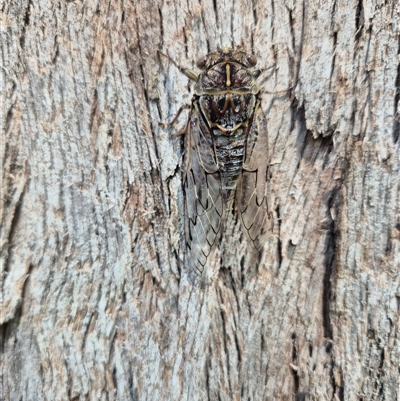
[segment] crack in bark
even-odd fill
[[[332,86],[332,79],[334,74],[335,68],[336,54],[337,36],[338,36],[337,32],[333,32],[333,46],[332,44],[333,50],[333,54],[332,58],[330,75],[329,82],[329,89],[331,92]],[[335,99],[334,93],[332,93],[333,98]],[[330,125],[330,121],[329,120],[328,126]],[[332,108],[333,110],[333,106],[332,104]]]
[[[226,364],[225,366],[227,371],[228,386],[230,394],[232,394],[232,387],[230,371],[230,361],[228,345],[227,343],[228,335],[226,327],[226,321],[225,312],[223,308],[220,308],[220,314],[222,322],[222,333],[224,349],[225,354]],[[220,304],[223,305],[224,303],[223,297],[221,289],[220,288],[218,292],[220,300]]]
[[[160,44],[160,49],[164,48],[163,47],[164,34],[163,21],[163,17],[162,12],[160,7],[158,7],[159,20],[160,30],[160,35],[161,39]],[[185,29],[184,27],[183,29]]]
[[[215,15],[216,25],[218,25],[218,15],[217,4],[217,0],[212,0],[213,2],[213,7]]]
[[[396,144],[398,143],[400,135],[400,62],[397,67],[397,73],[395,81],[395,85],[394,108],[394,119],[392,137],[393,135],[393,143]],[[399,43],[398,54],[400,57],[400,39],[399,37]]]
[[[281,230],[282,223],[280,213],[280,207],[279,203],[276,207],[277,221],[278,230],[277,237],[278,265],[278,269],[276,273],[276,276],[280,270],[282,266],[283,256],[282,249]]]
[[[362,34],[362,30],[364,29],[364,13],[363,0],[358,0],[355,16],[355,27],[356,31],[355,36],[355,41],[359,40]]]
[[[292,362],[291,369],[291,373],[293,378],[294,388],[294,394],[296,394],[296,398],[299,391],[299,379],[298,370],[297,363],[298,365],[297,357],[296,336],[295,332],[294,334],[293,332],[291,337],[292,343],[292,353],[291,358]]]
[[[21,49],[24,49],[26,36],[26,30],[28,26],[29,28],[31,13],[31,9],[33,5],[33,1],[31,0],[29,0],[28,3],[23,20],[22,29],[20,39],[20,45]]]
[[[243,255],[240,260],[240,280],[241,288],[245,287],[244,286],[245,278],[245,259],[244,255]]]
[[[207,395],[207,399],[208,401],[212,401],[211,394],[210,396],[211,391],[210,378],[210,371],[212,370],[211,357],[212,353],[211,346],[209,346],[208,351],[208,356],[206,362],[206,381]]]
[[[330,340],[333,340],[333,332],[330,314],[331,293],[332,282],[336,252],[336,230],[335,223],[331,217],[331,211],[333,208],[337,209],[338,200],[337,199],[336,190],[333,190],[328,198],[327,205],[327,214],[329,221],[327,224],[327,231],[324,255],[325,254],[324,262],[325,268],[323,282],[323,303],[322,307],[323,315],[323,319],[324,337]],[[327,352],[330,352],[331,346],[328,341]]]

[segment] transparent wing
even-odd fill
[[[255,112],[253,120],[249,128],[245,157],[241,179],[238,185],[237,192],[237,202],[243,226],[249,237],[253,241],[256,248],[259,249],[264,245],[272,231],[273,223],[269,200],[268,168],[269,164],[268,147],[268,139],[266,121],[259,104]]]
[[[184,173],[185,219],[185,233],[187,249],[187,255],[189,262],[196,271],[201,274],[221,234],[222,218],[224,210],[220,188],[220,177],[219,168],[217,164],[211,136],[206,125],[202,120],[196,108],[192,108],[188,127],[188,131],[185,136]]]

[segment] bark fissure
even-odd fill
[[[22,25],[22,29],[20,37],[20,46],[23,50],[25,46],[26,32],[27,28],[29,27],[30,23],[31,10],[33,6],[33,4],[32,0],[29,0],[26,8],[24,16]]]
[[[363,0],[358,0],[357,5],[355,16],[355,41],[357,41],[361,38],[362,31],[364,28],[364,13]]]
[[[332,208],[337,209],[336,192],[333,192],[329,197],[327,204],[327,218],[329,222],[327,224],[327,229],[325,251],[325,261],[324,259],[325,269],[323,283],[323,303],[322,307],[323,313],[323,317],[324,337],[330,340],[333,340],[333,333],[331,325],[330,311],[333,274],[334,265],[336,250],[336,242],[335,223],[331,218]]]
[[[296,397],[296,401],[299,394],[300,382],[300,378],[298,372],[297,350],[296,343],[296,335],[294,332],[291,337],[292,343],[292,357],[291,372],[293,380],[293,392]]]
[[[397,67],[397,71],[395,83],[394,109],[394,115],[393,130],[392,134],[393,138],[393,142],[395,145],[399,141],[400,133],[400,62]],[[400,39],[399,42],[399,46],[398,55],[400,55]]]

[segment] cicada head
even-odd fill
[[[255,74],[251,69],[256,65],[257,61],[255,56],[240,50],[233,50],[229,48],[224,48],[199,58],[196,65],[205,71],[199,75],[194,91],[195,90],[196,95],[224,93],[238,93],[245,92],[255,94],[259,93],[259,88],[255,80]]]

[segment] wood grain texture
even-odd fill
[[[1,26],[1,159],[3,170],[1,201],[2,308],[1,313],[1,399],[8,400],[370,400],[400,400],[400,8],[394,0],[314,1],[146,1],[102,2],[93,0],[68,2],[9,0],[2,5]],[[267,118],[270,154],[274,231],[258,264],[232,217],[206,286],[193,285],[183,262],[183,209],[181,173],[182,139],[158,124],[172,119],[180,106],[191,101],[190,82],[176,67],[157,54],[157,49],[170,54],[177,63],[193,69],[196,58],[221,46],[241,46],[257,55],[261,69],[262,107]],[[186,123],[182,114],[175,131]]]

